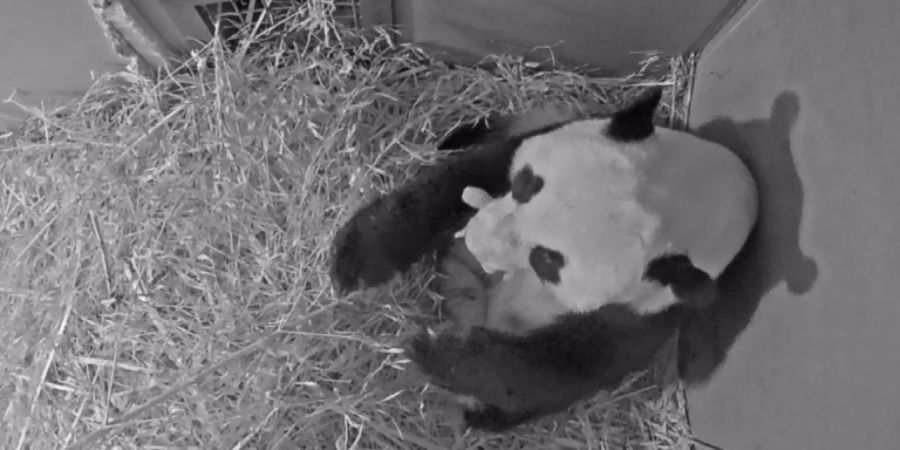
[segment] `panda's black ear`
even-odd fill
[[[619,142],[636,142],[647,138],[654,133],[654,115],[662,96],[662,87],[654,87],[643,94],[630,105],[614,113],[606,129],[607,136]]]

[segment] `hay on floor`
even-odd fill
[[[396,349],[403,337],[436,320],[437,300],[428,295],[429,267],[423,267],[384,288],[342,299],[333,297],[326,272],[326,251],[335,228],[373,193],[386,191],[434,157],[432,145],[456,124],[495,111],[517,111],[547,101],[596,110],[621,104],[651,83],[669,86],[660,119],[683,118],[684,80],[678,67],[663,78],[589,79],[563,71],[533,73],[516,58],[494,58],[491,71],[443,65],[413,47],[395,44],[387,33],[363,34],[335,27],[326,15],[302,11],[284,21],[277,36],[257,29],[256,48],[230,53],[215,41],[178,71],[156,79],[129,72],[104,76],[82,99],[53,112],[35,111],[23,129],[0,138],[0,309],[0,339],[4,343],[0,368],[0,410],[5,411],[0,445],[4,448],[162,448],[259,449],[636,448],[680,448],[690,440],[678,386],[657,388],[644,376],[604,401],[585,402],[564,413],[500,436],[461,431],[457,414],[440,391],[430,388]]]

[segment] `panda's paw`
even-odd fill
[[[334,288],[341,296],[360,288],[364,288],[366,284],[361,275],[366,271],[366,265],[371,265],[368,260],[372,254],[367,254],[366,237],[352,220],[339,230],[332,243],[330,266],[330,276]]]
[[[333,240],[330,257],[330,275],[334,288],[341,296],[356,290],[376,286],[388,281],[407,266],[389,251],[396,245],[397,238],[383,231],[387,228],[378,214],[368,211],[379,207],[382,202],[375,202],[355,215],[339,229]]]
[[[494,432],[500,432],[508,430],[524,422],[527,419],[516,414],[511,414],[504,411],[498,407],[491,405],[481,404],[474,407],[468,407],[463,410],[463,420],[466,426],[473,429]]]
[[[655,281],[671,288],[676,297],[689,306],[702,309],[712,304],[718,297],[718,286],[710,276],[694,265],[687,255],[681,254],[666,254],[649,261],[643,278]]]
[[[644,278],[655,281],[665,286],[670,286],[688,288],[702,284],[710,279],[708,275],[694,265],[688,256],[684,254],[665,254],[655,258],[648,263],[645,270]]]

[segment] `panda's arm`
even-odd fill
[[[495,197],[502,195],[509,189],[508,171],[516,148],[515,142],[497,141],[454,154],[432,166],[428,166],[407,183],[391,193],[376,198],[357,211],[337,232],[331,251],[331,278],[337,290],[344,293],[360,288],[375,286],[387,281],[395,274],[406,270],[454,232],[462,228],[475,211],[462,201],[462,192],[468,186],[479,187]]]
[[[432,337],[427,334],[419,334],[412,343],[409,356],[435,383],[459,394],[475,396],[484,406],[466,411],[467,424],[475,428],[498,430],[510,428],[535,417],[563,410],[575,402],[589,397],[601,390],[615,389],[628,373],[644,369],[676,328],[682,310],[677,306],[658,314],[642,316],[622,305],[609,305],[591,313],[567,315],[550,325],[524,336],[514,336],[477,327],[466,338],[448,333]]]
[[[461,200],[463,190],[470,186],[485,190],[493,197],[503,196],[509,189],[509,171],[512,159],[521,142],[529,136],[544,133],[572,120],[577,116],[575,111],[546,107],[511,116],[492,116],[454,129],[437,147],[441,150],[466,149],[433,166],[428,167],[404,186],[384,196],[378,197],[356,212],[339,230],[335,237],[331,251],[331,277],[337,290],[343,293],[364,287],[374,286],[387,281],[396,273],[404,271],[439,244],[453,232],[458,231],[475,212]]]

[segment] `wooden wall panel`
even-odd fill
[[[552,55],[546,47],[551,46],[556,60],[568,66],[588,66],[608,75],[629,73],[642,58],[642,52],[657,51],[671,55],[684,53],[724,19],[724,14],[742,0],[432,0],[393,0],[393,14],[396,26],[404,31],[406,39],[434,48],[448,50],[456,56],[473,61],[491,53],[510,53],[527,55],[533,60],[547,60]]]

